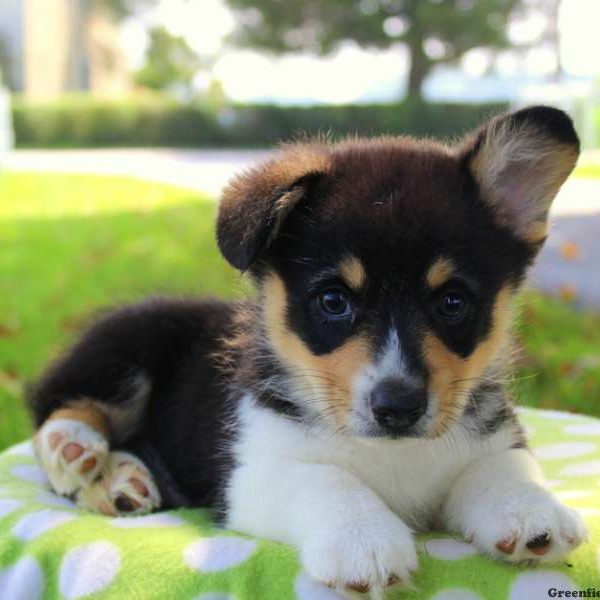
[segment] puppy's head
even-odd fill
[[[527,269],[545,239],[549,206],[575,164],[580,147],[570,119],[559,110],[537,106],[493,119],[454,148],[405,138],[348,141],[333,145],[318,143],[287,146],[277,158],[233,180],[223,196],[217,226],[218,243],[225,258],[238,269],[250,271],[259,285],[266,345],[284,369],[281,391],[301,412],[348,433],[369,436],[438,436],[462,413],[475,386],[486,376],[505,348],[510,318],[510,305]]]

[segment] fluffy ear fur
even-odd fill
[[[562,110],[544,106],[536,106],[495,118],[481,128],[467,144],[466,156],[469,169],[479,185],[484,200],[492,206],[500,222],[511,229],[516,236],[532,244],[539,244],[544,241],[547,231],[547,219],[550,206],[558,191],[574,167],[579,154],[579,141],[571,120]]]
[[[329,153],[325,145],[315,144],[298,144],[286,148],[281,155],[234,178],[224,191],[220,205],[217,223],[217,241],[222,254],[234,267],[243,271],[249,268],[262,251],[266,249],[275,237],[284,219],[304,196],[311,181],[316,177],[326,174],[329,170]]]

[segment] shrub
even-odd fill
[[[503,104],[468,105],[452,104],[429,104],[413,100],[393,104],[286,107],[270,105],[234,105],[219,109],[198,104],[180,104],[160,96],[137,96],[124,100],[107,100],[81,95],[71,95],[52,102],[35,102],[18,97],[13,100],[12,108],[17,147],[78,147],[133,146],[208,147],[263,146],[304,134],[329,133],[338,136],[350,134],[375,135],[387,133],[425,135],[444,138],[464,132],[492,114],[507,109]]]

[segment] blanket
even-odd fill
[[[110,518],[80,511],[67,499],[53,494],[44,473],[37,464],[29,440],[0,454],[0,599],[5,600],[72,599],[131,600],[340,600],[340,594],[309,579],[302,570],[295,550],[285,545],[216,528],[205,511],[181,509],[139,517]],[[395,590],[389,593],[389,600],[531,600],[559,597],[558,593],[594,588],[600,598],[600,420],[561,412],[528,409],[520,411],[534,451],[543,465],[550,486],[564,502],[580,511],[591,529],[591,540],[573,552],[563,564],[550,567],[526,568],[497,563],[479,554],[472,545],[454,536],[438,532],[417,536],[421,564],[411,589]]]

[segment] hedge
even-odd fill
[[[41,148],[122,146],[224,147],[265,146],[303,134],[330,133],[336,136],[351,134],[372,135],[385,133],[426,135],[441,138],[454,136],[474,126],[490,115],[507,109],[505,104],[428,104],[418,101],[408,101],[392,104],[286,107],[270,105],[235,105],[217,109],[197,104],[180,104],[161,98],[131,98],[126,100],[112,101],[85,96],[72,96],[49,102],[34,102],[16,97],[12,104],[13,119],[17,147]]]

